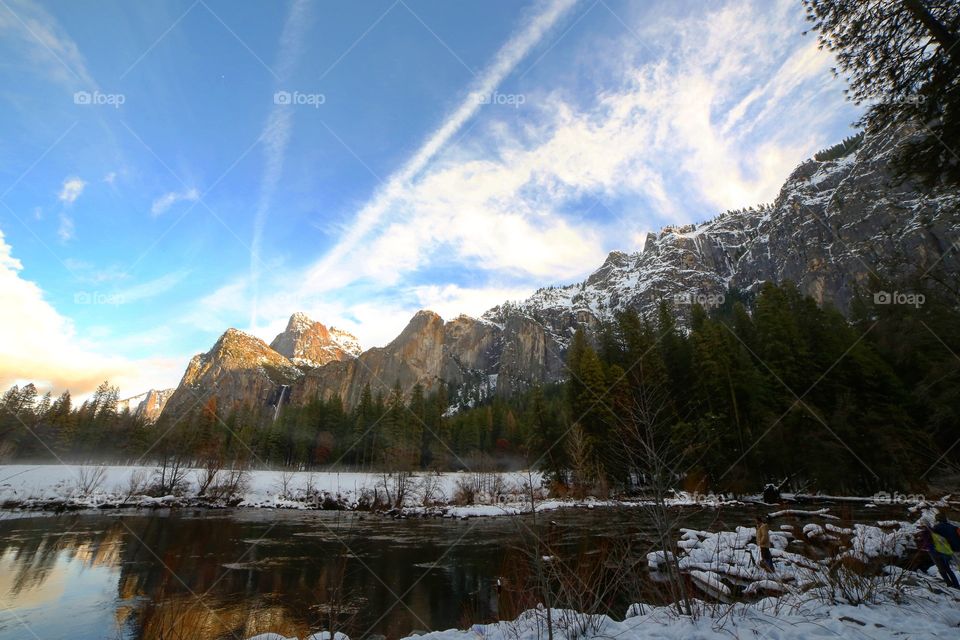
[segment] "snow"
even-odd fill
[[[695,582],[705,586],[707,591],[722,596],[731,596],[731,590],[723,583],[715,573],[696,570],[691,570],[690,575]]]
[[[814,511],[808,511],[793,509],[781,510],[768,514],[770,518],[785,516],[818,516],[822,518],[836,520],[840,519],[836,516],[829,514],[830,508],[824,508]]]
[[[184,488],[177,495],[157,496],[145,495],[156,470],[153,466],[0,465],[0,507],[40,509],[49,508],[162,507],[193,506],[290,509],[340,508],[345,509],[369,508],[375,495],[383,502],[396,481],[395,475],[375,472],[293,472],[277,470],[252,470],[247,472],[245,485],[237,495],[219,499],[198,496],[200,483],[206,473],[205,469],[190,468],[184,474]],[[530,486],[532,482],[538,513],[566,508],[641,507],[650,504],[642,500],[548,499],[540,472],[517,471],[483,474],[482,485],[497,489],[477,492],[474,504],[457,504],[458,486],[476,484],[478,476],[470,472],[416,473],[409,478],[404,504],[395,515],[457,518],[509,516],[530,512]],[[720,496],[678,492],[666,501],[670,507],[716,507],[739,504]],[[228,480],[229,471],[219,471],[218,480]]]
[[[106,506],[177,506],[207,502],[198,497],[199,483],[206,472],[202,469],[188,469],[184,477],[186,485],[182,495],[158,497],[142,495],[156,468],[152,466],[17,465],[0,465],[0,505],[40,508],[64,505],[80,508],[94,508]],[[392,487],[395,478],[389,474],[370,472],[289,472],[274,470],[250,470],[247,475],[246,486],[240,495],[233,496],[232,505],[241,507],[305,509],[318,507],[325,500],[335,500],[343,508],[356,508],[361,499],[369,499],[376,491],[383,498],[386,486]],[[542,497],[540,473],[503,472],[495,475],[500,479],[489,484],[503,486],[501,495],[481,494],[477,500],[489,503],[460,508],[459,515],[503,515],[517,512],[497,505],[504,503],[521,503],[528,499],[526,485],[532,479],[538,498]],[[453,499],[459,483],[472,480],[473,473],[415,474],[410,480],[406,507],[415,510],[426,502],[447,505]],[[430,496],[423,495],[428,488]]]
[[[812,638],[870,638],[874,640],[901,640],[905,638],[954,638],[960,623],[960,609],[955,594],[930,589],[928,581],[919,574],[915,574],[922,583],[904,588],[897,594],[886,594],[881,601],[868,605],[860,605],[789,593],[751,603],[718,604],[694,600],[691,607],[696,615],[679,615],[673,606],[652,606],[640,603],[629,605],[623,620],[616,620],[604,615],[591,615],[565,609],[550,609],[556,640],[573,640],[587,638],[615,638],[619,640],[687,640],[728,640],[732,638],[764,638],[780,640],[806,640]],[[547,637],[547,610],[542,606],[522,612],[515,620],[473,625],[468,629],[435,631],[405,638],[428,640],[542,640]],[[297,640],[277,635],[261,634],[249,640]],[[309,636],[308,640],[328,640],[329,633]],[[779,586],[773,583],[765,585],[775,592]],[[347,640],[341,633],[334,640]]]

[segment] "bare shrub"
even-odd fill
[[[668,552],[664,575],[677,615],[697,617],[699,611],[694,608],[685,577],[681,573],[675,549],[684,512],[671,507],[668,501],[674,497],[676,484],[695,461],[691,459],[695,451],[677,444],[669,410],[670,400],[655,360],[649,361],[642,357],[631,370],[628,379],[632,392],[616,409],[618,417],[617,432],[620,442],[616,452],[627,470],[642,482],[646,499],[641,507],[653,531],[654,542],[658,548]],[[708,442],[706,435],[698,432],[688,439],[692,442]]]
[[[288,500],[293,500],[293,493],[292,495],[294,473],[290,471],[283,471],[280,476],[277,485],[278,494],[281,499]]]
[[[224,466],[223,456],[216,455],[206,457],[202,468],[196,471],[197,489],[197,497],[208,497],[208,491],[213,484],[217,481],[217,478]]]
[[[442,488],[441,476],[431,473],[424,473],[419,484],[418,491],[420,499],[420,503],[424,506],[431,506],[445,502],[446,497]]]
[[[147,492],[151,496],[183,495],[188,488],[187,477],[189,470],[184,457],[175,453],[163,456],[159,466],[154,470],[152,480]]]
[[[891,573],[883,572],[878,565],[869,565],[849,559],[838,559],[827,566],[813,578],[818,587],[809,591],[817,599],[831,604],[870,605],[886,601],[892,597],[896,598],[902,591],[905,573],[901,571]]]
[[[476,487],[473,478],[458,478],[454,489],[453,502],[457,505],[463,506],[476,504]]]
[[[398,470],[400,471],[383,472],[378,483],[378,487],[383,489],[385,502],[389,507],[399,508],[403,507],[405,500],[411,490],[413,476],[413,472],[409,470]]]
[[[130,475],[125,486],[120,488],[119,493],[124,494],[123,502],[129,502],[133,497],[145,495],[147,493],[149,485],[149,472],[144,469],[134,469]]]
[[[229,501],[242,497],[249,487],[249,470],[244,463],[237,461],[228,469],[220,471],[217,475],[215,481],[210,484],[206,491],[206,495],[212,499]]]
[[[75,493],[81,496],[89,496],[100,490],[105,480],[106,474],[106,468],[102,465],[97,466],[82,466],[77,469],[77,475],[74,482],[75,488]]]

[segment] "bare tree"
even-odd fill
[[[688,464],[686,448],[672,441],[674,421],[666,389],[654,372],[645,371],[646,363],[642,361],[635,366],[630,392],[622,397],[618,412],[618,430],[622,445],[617,449],[623,457],[629,473],[637,478],[643,489],[645,499],[643,508],[653,528],[656,544],[665,551],[668,585],[679,615],[693,614],[692,602],[674,550],[684,512],[669,505],[668,500],[675,495],[675,488],[682,475],[682,471]]]

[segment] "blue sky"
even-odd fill
[[[190,355],[207,349],[224,329],[234,325],[270,341],[295,310],[356,333],[365,347],[388,343],[418,308],[475,315],[504,300],[524,297],[540,286],[575,281],[595,269],[610,250],[639,250],[646,232],[670,223],[704,220],[723,210],[772,200],[789,171],[811,153],[848,135],[857,111],[843,100],[843,83],[830,76],[831,61],[807,35],[800,2],[637,2],[606,0],[455,2],[412,0],[353,2],[47,2],[0,0],[0,295],[0,384],[31,380],[83,394],[106,377],[120,385],[123,396],[176,384]]]

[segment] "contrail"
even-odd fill
[[[553,0],[546,10],[537,15],[517,34],[505,43],[497,53],[492,63],[478,75],[467,96],[441,126],[431,134],[413,156],[383,184],[377,190],[369,202],[361,209],[346,235],[315,265],[308,270],[304,283],[306,287],[315,290],[323,287],[326,274],[342,259],[377,225],[393,201],[403,194],[407,185],[480,108],[481,104],[476,95],[490,95],[528,53],[563,16],[576,4],[578,0]]]
[[[275,105],[269,115],[261,136],[264,146],[265,168],[261,183],[260,193],[254,220],[250,262],[250,295],[251,303],[250,328],[255,330],[257,323],[261,250],[263,231],[273,196],[282,174],[284,158],[293,125],[293,109],[288,105]],[[288,13],[280,39],[281,45],[275,74],[282,82],[288,79],[300,54],[307,24],[308,0],[295,0]]]

